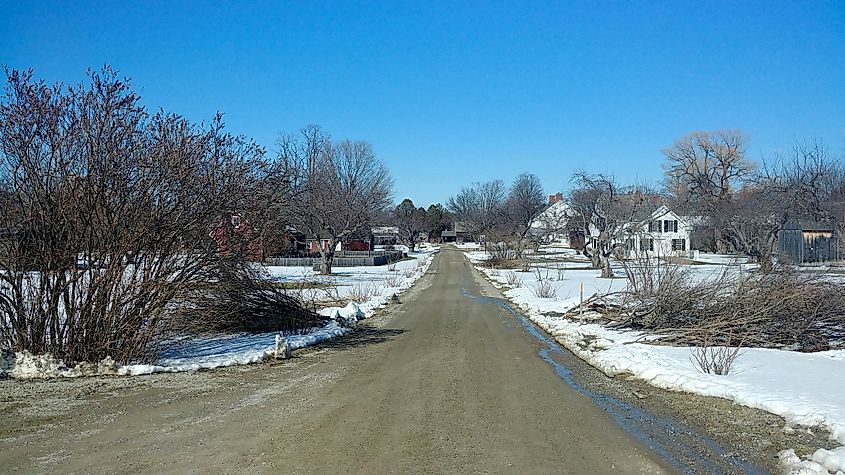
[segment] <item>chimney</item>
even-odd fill
[[[549,195],[548,199],[549,203],[549,205],[556,203],[563,200],[563,196],[561,192],[559,192],[553,195]]]

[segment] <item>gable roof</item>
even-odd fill
[[[688,225],[694,224],[695,217],[685,216],[680,215],[675,212],[665,205],[661,205],[658,209],[653,212],[650,217],[646,221],[650,220],[667,219],[675,219],[684,223]],[[702,217],[698,217],[699,221]]]

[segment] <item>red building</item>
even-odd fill
[[[250,261],[261,261],[263,257],[260,237],[255,233],[247,220],[236,214],[232,214],[229,220],[223,219],[214,228],[209,235],[217,244],[219,255],[225,257],[232,255],[239,255]]]

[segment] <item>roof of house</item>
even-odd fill
[[[454,225],[454,231],[457,233],[465,233],[469,232],[469,227],[463,222],[456,222]]]
[[[457,232],[453,230],[452,231],[446,230],[445,230],[441,232],[441,237],[455,237],[457,236]]]
[[[530,223],[530,227],[534,229],[544,229],[550,227],[555,228],[559,228],[563,223],[567,219],[572,215],[572,210],[569,204],[563,199],[562,199],[549,205],[534,218]]]
[[[398,227],[394,226],[382,226],[378,227],[372,227],[371,231],[373,235],[398,235],[399,231]]]
[[[782,228],[784,230],[817,231],[831,232],[835,230],[835,226],[833,221],[823,222],[807,217],[801,217],[797,218],[792,218],[786,221],[786,222]]]

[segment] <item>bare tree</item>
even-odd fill
[[[498,225],[505,221],[504,207],[507,191],[504,183],[501,179],[480,183],[476,183],[469,187],[465,187],[456,195],[448,199],[447,208],[454,216],[456,223],[460,223],[467,228],[468,232],[476,239],[485,233],[491,231]]]
[[[338,243],[369,228],[374,216],[385,211],[390,204],[393,180],[384,164],[376,157],[370,144],[365,142],[347,140],[336,143],[317,126],[308,126],[300,131],[299,135],[282,135],[279,140],[279,158],[285,165],[291,192],[297,198],[290,208],[289,219],[294,227],[319,242],[326,241],[327,245],[320,245],[321,260],[320,273],[331,274],[333,261]]]
[[[410,251],[414,250],[417,238],[422,233],[427,233],[430,228],[427,213],[425,209],[416,207],[411,199],[406,198],[395,208],[393,217],[399,231],[401,240],[409,247]]]
[[[583,254],[590,258],[594,268],[602,269],[601,276],[606,278],[613,277],[610,258],[623,244],[633,224],[639,222],[650,210],[649,195],[641,190],[621,186],[613,177],[601,174],[592,174],[584,172],[578,172],[572,177],[577,187],[571,194],[571,204],[573,212],[572,227],[580,229],[585,239]]]
[[[545,206],[546,199],[538,177],[532,174],[525,173],[518,176],[507,193],[500,215],[500,219],[488,230],[487,249],[493,260],[503,260],[520,259],[523,255],[528,243],[528,235],[533,220]]]
[[[730,201],[719,206],[716,221],[724,231],[724,238],[737,250],[755,258],[764,272],[773,269],[773,256],[777,246],[778,234],[789,218],[799,218],[830,222],[836,217],[830,203],[834,201],[840,182],[840,165],[830,157],[822,144],[816,140],[797,144],[789,157],[776,157],[766,163]]]
[[[505,204],[508,226],[517,239],[524,239],[528,233],[532,222],[546,206],[546,197],[539,179],[535,174],[523,173],[515,179],[507,196]]]
[[[745,180],[751,176],[755,166],[745,155],[747,139],[739,130],[723,130],[714,132],[695,132],[680,139],[670,148],[662,150],[667,159],[665,170],[670,190],[675,194],[685,210],[702,216],[713,217],[718,215],[720,209],[730,202]],[[724,248],[725,240],[718,226],[714,226],[715,241],[718,247]]]
[[[667,159],[666,173],[673,191],[691,200],[701,203],[712,203],[729,199],[731,194],[736,191],[737,185],[753,171],[753,165],[745,156],[747,138],[738,130],[724,130],[711,133],[705,132],[696,132],[679,139],[671,148],[662,150]]]

